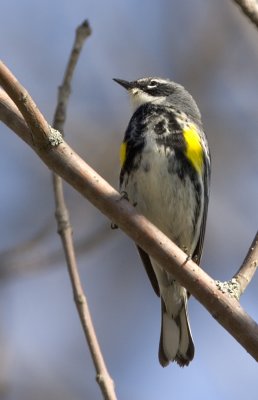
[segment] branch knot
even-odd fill
[[[61,133],[57,130],[53,128],[49,125],[49,127],[50,133],[48,137],[51,147],[56,147],[60,144],[64,142],[64,140]]]
[[[232,278],[232,279],[228,281],[222,282],[218,280],[215,281],[217,288],[223,293],[227,293],[232,297],[233,297],[238,300],[239,300],[241,293],[241,286],[239,282],[238,282],[236,278]]]

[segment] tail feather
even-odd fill
[[[190,325],[189,324],[187,308],[187,304],[185,304],[182,308],[182,309],[179,315],[180,332],[181,334],[180,338],[180,342],[177,354],[175,360],[180,366],[187,366],[193,358],[194,356],[194,345],[191,333]]]
[[[181,366],[187,366],[194,356],[194,346],[192,338],[188,319],[187,308],[187,304],[185,303],[176,318],[174,318],[167,313],[164,303],[162,299],[162,321],[160,341],[159,348],[159,358],[160,364],[164,367],[168,365],[170,361],[175,361]]]

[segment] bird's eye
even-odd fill
[[[153,88],[157,87],[158,83],[156,80],[151,80],[148,85],[148,88],[152,89]]]

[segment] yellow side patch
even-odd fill
[[[192,164],[196,170],[200,173],[202,172],[203,164],[203,150],[201,144],[200,138],[197,130],[195,126],[191,125],[183,129],[183,135],[186,142],[186,155],[188,159]]]
[[[120,164],[122,168],[124,164],[126,159],[126,154],[127,146],[126,142],[122,142],[121,146],[120,147]]]

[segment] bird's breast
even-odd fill
[[[197,197],[193,176],[186,174],[180,174],[179,171],[184,167],[182,159],[178,158],[173,148],[159,145],[149,137],[137,162],[138,167],[131,172],[124,181],[125,183],[121,189],[126,191],[130,202],[135,205],[138,211],[146,217],[182,248],[186,248],[190,253],[195,248],[199,235],[196,234],[200,228],[201,215],[203,206],[203,190]],[[198,179],[196,175],[196,184]],[[199,209],[198,213],[195,212]]]

